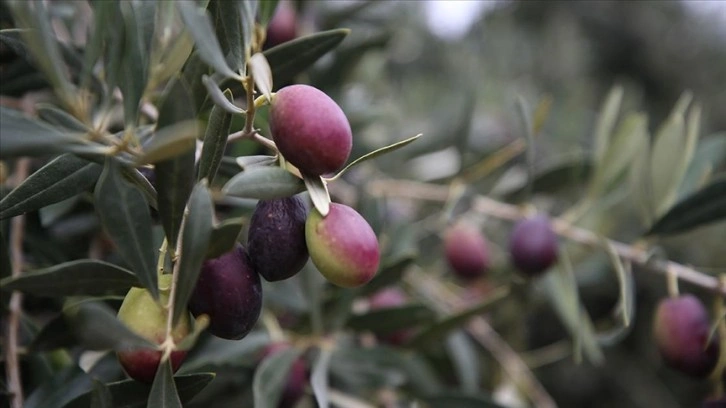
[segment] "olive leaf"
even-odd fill
[[[303,180],[313,204],[317,210],[324,218],[329,213],[331,201],[326,182],[322,177],[303,174]]]
[[[327,181],[332,181],[339,178],[347,171],[354,166],[363,162],[380,156],[392,152],[405,146],[420,138],[423,134],[419,134],[412,137],[389,145],[370,152],[356,159],[347,165],[335,175],[329,178],[326,178]]]
[[[282,168],[276,166],[272,167],[254,167],[237,174],[224,185],[222,192],[226,195],[244,198],[251,198],[265,200],[288,197],[304,191],[304,183],[299,178]]]
[[[272,72],[268,62],[263,53],[255,53],[250,59],[248,63],[251,74],[253,77],[256,85],[262,95],[266,98],[268,102],[271,101],[271,97],[273,86]]]

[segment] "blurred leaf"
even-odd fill
[[[0,200],[0,219],[6,218],[35,210],[48,205],[60,202],[87,190],[96,183],[102,170],[101,166],[70,154],[64,154],[53,160],[32,174],[21,184]]]
[[[54,373],[50,380],[43,383],[29,395],[24,405],[24,408],[58,408],[62,407],[67,403],[92,388],[93,384],[91,377],[86,374],[81,368],[74,364],[58,371]]]
[[[649,144],[645,144],[638,149],[633,159],[629,175],[629,184],[631,199],[635,207],[639,212],[642,220],[647,224],[651,223],[654,217],[652,203],[651,199],[652,195],[652,189],[650,176],[651,172],[650,161],[651,163],[651,152]]]
[[[602,106],[595,126],[594,135],[594,150],[595,164],[596,168],[603,168],[608,165],[605,157],[611,141],[611,136],[617,120],[618,113],[620,109],[624,92],[622,86],[614,86],[608,94]]]
[[[722,165],[726,160],[726,132],[720,132],[702,139],[698,144],[692,160],[682,182],[678,192],[679,201],[702,187],[707,180],[707,176],[715,169]]]
[[[209,315],[205,314],[201,314],[194,319],[193,328],[192,332],[186,335],[183,340],[176,345],[176,349],[181,350],[189,350],[193,348],[197,343],[200,336],[206,329],[209,325],[210,321]]]
[[[579,184],[589,176],[592,172],[593,165],[590,159],[584,155],[580,154],[567,154],[535,167],[535,174],[533,182],[533,192],[551,192],[561,188]],[[494,188],[494,193],[504,196],[508,200],[521,201],[526,199],[526,180],[524,180],[511,186],[500,187]]]
[[[187,85],[189,95],[195,114],[200,112],[205,104],[209,95],[205,85],[203,82],[203,78],[211,74],[211,70],[207,64],[199,58],[199,52],[195,50],[189,57],[183,67],[181,78]]]
[[[93,381],[93,388],[91,394],[90,408],[114,408],[113,403],[113,398],[111,393],[108,387],[102,382],[95,379]]]
[[[257,16],[258,4],[258,0],[247,0],[236,2],[238,9],[238,14],[240,17],[241,31],[243,43],[242,52],[246,60],[251,54],[251,50],[253,39],[253,34],[255,30],[255,21]],[[247,70],[244,66],[244,59],[241,66],[237,67],[238,69]]]
[[[129,265],[142,285],[149,290],[154,298],[158,299],[158,293],[156,263],[156,256],[152,234],[152,221],[148,205],[142,193],[123,179],[118,165],[114,160],[109,158],[97,183],[94,195],[94,199],[97,211],[104,227],[122,257]]]
[[[212,232],[214,211],[210,193],[207,187],[206,180],[202,180],[194,187],[189,200],[187,219],[183,225],[181,245],[181,252],[179,256],[179,275],[177,279],[177,283],[172,322],[176,325],[180,317],[187,312],[187,304],[196,284],[201,268],[206,256],[207,249]]]
[[[150,206],[158,210],[157,193],[155,188],[151,183],[138,169],[130,167],[122,167],[121,170],[124,176],[144,194],[144,196],[148,201]],[[154,171],[155,178],[158,178],[156,169]]]
[[[44,325],[34,338],[28,349],[32,352],[38,352],[49,351],[61,348],[69,348],[76,345],[77,341],[76,337],[66,318],[63,314],[59,314]]]
[[[195,41],[197,50],[201,59],[214,68],[216,72],[223,75],[227,78],[234,78],[241,81],[241,76],[232,71],[228,65],[223,54],[209,16],[205,9],[199,7],[193,2],[178,2],[177,5],[185,24]]]
[[[246,170],[236,175],[226,183],[222,190],[224,194],[237,197],[258,199],[265,200],[288,197],[304,191],[304,182],[286,170],[276,166],[274,167],[257,167]]]
[[[137,165],[149,163],[153,163],[169,159],[195,149],[197,138],[200,133],[200,123],[195,120],[189,120],[178,122],[160,129],[154,135],[151,140],[144,148],[143,154],[137,158],[135,164]]]
[[[117,292],[121,290],[125,293],[130,287],[139,285],[137,278],[132,272],[112,264],[101,261],[90,260],[77,260],[52,266],[48,268],[30,272],[26,272],[16,277],[10,277],[0,280],[1,288],[6,291],[17,290],[39,296],[47,296],[102,295],[108,292]]]
[[[273,83],[280,84],[286,83],[299,73],[304,71],[314,63],[321,57],[333,49],[349,34],[350,30],[346,29],[335,29],[321,32],[298,38],[268,49],[263,53],[272,69]]]
[[[375,150],[364,155],[356,159],[350,163],[341,170],[335,175],[327,180],[331,181],[335,180],[339,178],[347,171],[351,168],[358,164],[363,162],[394,151],[407,145],[422,136],[422,133],[412,137],[392,144]]]
[[[156,185],[159,214],[168,242],[174,245],[176,244],[185,205],[194,185],[195,161],[195,152],[191,150],[185,153],[155,164]],[[177,79],[167,87],[159,109],[159,118],[157,126],[161,128],[196,117],[196,108],[188,87],[183,79]],[[193,5],[193,3],[183,3]]]
[[[365,296],[377,292],[385,287],[399,283],[407,267],[411,265],[415,260],[418,254],[417,252],[399,253],[396,257],[391,256],[385,257],[379,271],[372,280],[365,285],[358,288],[357,291],[361,296]]]
[[[535,158],[535,141],[531,118],[530,109],[524,98],[520,96],[517,99],[517,103],[518,111],[520,115],[525,136],[527,143],[526,156],[527,182],[525,188],[527,200],[529,199],[532,193],[535,176],[535,170],[534,166]]]
[[[274,354],[262,360],[256,371],[253,381],[254,408],[272,408],[276,407],[281,397],[282,392],[286,383],[288,375],[293,364],[302,351],[293,347]]]
[[[153,31],[149,30],[149,19],[153,24],[156,7],[155,2],[119,2],[121,18],[124,25],[124,48],[120,67],[123,79],[119,82],[119,87],[123,96],[124,112],[124,121],[127,128],[133,128],[137,124],[140,108],[140,103],[146,86],[148,74],[148,58],[149,46],[148,42],[153,35]]]
[[[646,235],[667,235],[682,232],[710,223],[726,218],[726,179],[721,179],[714,181],[702,189],[687,197],[668,210],[667,213],[655,222]]]
[[[409,346],[415,348],[432,346],[438,342],[453,330],[463,327],[470,319],[488,311],[502,300],[507,298],[509,291],[509,287],[500,287],[487,294],[485,299],[481,302],[467,309],[447,317],[439,321],[433,323],[421,329],[409,342]]]
[[[232,218],[224,221],[217,226],[212,230],[208,248],[206,254],[206,259],[216,258],[232,250],[237,242],[245,221],[241,218]]]
[[[38,156],[66,152],[99,152],[103,151],[103,146],[90,144],[84,139],[83,134],[77,133],[64,132],[24,115],[19,111],[0,106],[0,147],[0,159],[23,156]]]
[[[277,160],[277,156],[259,155],[254,155],[252,156],[240,156],[235,158],[236,163],[244,170],[247,170],[253,167],[261,167],[270,166],[274,164]]]
[[[328,396],[329,392],[328,375],[331,358],[333,354],[333,349],[326,347],[321,348],[313,367],[310,380],[311,385],[318,407],[323,408],[329,407],[329,401]]]
[[[635,301],[636,286],[632,270],[632,264],[628,261],[623,262],[617,257],[618,264],[615,265],[621,291],[619,300],[614,309],[613,315],[620,317],[614,328],[605,331],[601,330],[597,332],[598,343],[603,346],[612,346],[623,340],[634,328],[634,321],[636,312]],[[610,255],[614,260],[617,255],[611,247],[607,249]]]
[[[611,139],[605,154],[603,165],[596,168],[597,173],[593,181],[593,188],[599,192],[613,184],[632,162],[637,153],[648,144],[647,116],[642,113],[630,113],[623,120]]]
[[[351,316],[346,325],[355,330],[368,330],[378,334],[388,334],[406,328],[429,324],[436,319],[435,313],[425,306],[413,304],[399,307],[386,308],[370,311],[365,314]]]
[[[422,400],[427,408],[448,408],[452,407],[461,408],[504,408],[504,407],[496,403],[489,397],[473,395],[467,393],[452,391],[447,391],[445,392],[436,394],[422,398]]]
[[[86,301],[79,304],[68,306],[64,312],[69,320],[68,321],[81,345],[90,350],[121,350],[139,348],[147,348],[156,349],[157,345],[138,335],[117,319],[113,310],[102,302]]]
[[[125,380],[106,384],[112,396],[114,407],[133,408],[142,408],[147,407],[147,402],[151,389],[151,385],[131,380]],[[215,373],[196,373],[187,375],[180,375],[173,378],[179,396],[182,403],[188,402],[208,385],[215,377]],[[65,408],[86,408],[90,405],[91,393],[87,393],[75,399],[68,404]]]
[[[258,355],[265,345],[269,344],[270,340],[269,336],[266,332],[260,331],[253,331],[244,338],[244,341],[230,340],[226,340],[211,336],[199,344],[188,357],[180,369],[180,371],[185,373],[202,369],[209,366],[217,368],[247,366],[255,366],[260,356]]]
[[[480,363],[478,354],[472,342],[463,331],[455,331],[446,338],[445,346],[450,357],[463,391],[471,393],[478,391],[480,387],[479,384],[481,380]]]
[[[258,9],[259,22],[261,25],[266,27],[271,20],[275,13],[278,4],[278,0],[264,0],[259,3],[259,11]]]
[[[206,75],[202,75],[202,82],[207,91],[209,96],[215,104],[217,106],[232,114],[244,115],[247,112],[233,104],[224,94],[232,92],[227,89],[223,93],[217,83],[210,77]]]
[[[272,72],[269,64],[263,53],[255,53],[250,59],[248,63],[251,72],[260,94],[264,95],[267,101],[271,101],[271,96],[273,85]]]
[[[303,174],[303,180],[311,200],[314,206],[320,214],[324,217],[329,213],[331,201],[326,182],[322,177]]]
[[[149,393],[147,406],[157,408],[181,408],[182,406],[176,387],[173,376],[171,364],[171,360],[167,359],[164,363],[159,364],[151,389]]]
[[[89,131],[88,127],[73,116],[66,112],[50,104],[44,103],[40,103],[35,106],[39,118],[45,122],[55,127],[62,127],[71,132],[85,133]]]
[[[226,145],[231,123],[232,115],[221,108],[215,105],[211,111],[207,127],[205,132],[203,145],[199,161],[199,168],[197,180],[206,178],[210,186],[212,185],[221,161]],[[231,91],[227,90],[224,93],[227,100],[231,101],[233,98]]]

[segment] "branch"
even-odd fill
[[[666,260],[652,260],[646,247],[628,244],[602,237],[595,232],[576,226],[561,218],[551,218],[553,229],[561,236],[584,245],[594,247],[600,247],[605,243],[611,245],[618,256],[640,266],[648,270],[664,274],[673,274],[679,279],[721,294],[726,295],[726,287],[721,286],[717,278],[696,270],[688,266]],[[407,198],[423,200],[446,202],[450,195],[448,186],[411,181],[395,180],[377,180],[369,183],[367,187],[368,191],[371,195]],[[476,195],[473,202],[473,209],[478,212],[502,219],[516,221],[526,216],[526,210],[517,206],[501,202],[482,195]]]

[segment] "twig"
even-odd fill
[[[647,248],[631,245],[610,239],[604,239],[596,233],[576,226],[561,218],[552,218],[553,229],[560,235],[570,240],[587,246],[598,247],[605,242],[612,246],[617,255],[649,270],[665,274],[672,273],[679,279],[726,296],[726,288],[720,286],[717,278],[698,271],[688,266],[666,260],[652,260],[648,253]],[[377,180],[369,183],[367,188],[369,193],[376,196],[391,196],[433,201],[445,202],[449,195],[449,186],[411,181],[395,180]],[[497,201],[482,195],[477,195],[473,201],[473,209],[478,212],[502,219],[517,221],[525,216],[523,209],[517,206]]]
[[[22,293],[18,291],[13,291],[9,303],[9,313],[5,345],[6,376],[11,407],[16,408],[23,408],[23,392],[18,355],[18,337],[19,321],[22,308]],[[25,222],[25,215],[18,215],[11,220],[10,233],[10,252],[12,268],[11,274],[15,278],[21,274],[24,262],[23,245]],[[15,168],[16,183],[19,184],[28,177],[30,161],[27,157],[18,161]]]

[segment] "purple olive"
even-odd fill
[[[292,40],[296,38],[298,34],[297,19],[297,14],[292,4],[288,1],[283,0],[279,2],[272,18],[268,23],[266,37],[263,49],[267,49]]]
[[[483,276],[488,269],[490,265],[488,244],[486,240],[477,228],[463,223],[457,223],[446,230],[443,237],[445,256],[447,261],[453,272],[459,277],[463,279],[474,279]]]
[[[308,85],[290,85],[279,90],[274,96],[271,104],[269,122],[273,139],[283,157],[305,174],[314,175],[329,174],[341,168],[349,157],[352,147],[352,132],[348,121],[343,111],[333,100],[320,90]]]
[[[511,260],[514,266],[527,276],[535,276],[544,272],[557,261],[558,253],[557,237],[552,228],[548,218],[542,214],[534,217],[522,220],[517,223],[512,231],[509,246]]]
[[[246,336],[254,326],[260,315],[262,303],[262,290],[260,278],[253,268],[244,247],[238,244],[233,250],[224,254],[217,258],[205,261],[189,303],[189,309],[195,317],[206,313],[209,317],[210,321],[208,329],[211,334],[224,339],[240,339]]]
[[[678,297],[664,299],[659,302],[656,309],[653,327],[653,336],[658,349],[666,365],[693,377],[706,377],[716,366],[719,354],[719,346],[718,339],[714,337],[709,344],[710,323],[708,313],[703,304],[694,295],[683,295]]]
[[[299,272],[308,260],[308,252],[305,240],[305,226],[307,210],[299,195],[285,198],[259,201],[250,221],[247,246],[250,259],[254,270],[268,281],[277,281],[289,278]]]
[[[329,214],[325,218],[315,209],[309,213],[306,223],[306,239],[311,259],[320,272],[331,282],[341,287],[356,287],[364,284],[371,280],[375,275],[379,266],[380,254],[377,238],[371,227],[361,215],[351,208],[342,204],[331,203]]]

